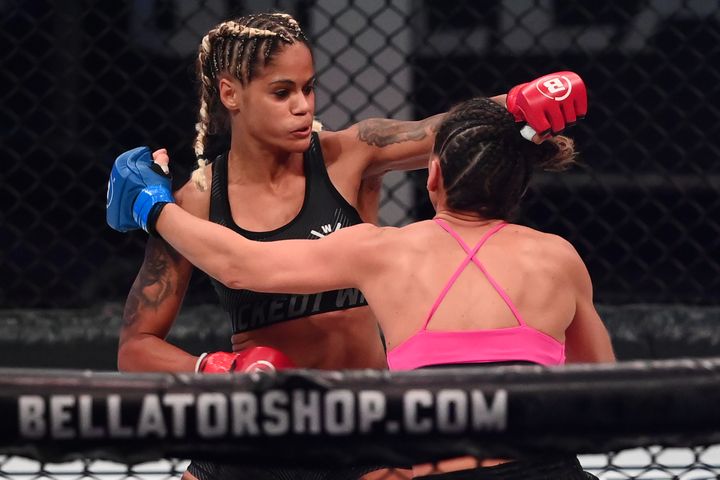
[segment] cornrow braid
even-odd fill
[[[458,105],[450,111],[439,128],[436,138],[434,152],[439,157],[448,206],[454,210],[475,212],[485,218],[509,219],[515,211],[527,187],[536,166],[552,170],[563,170],[574,162],[575,152],[572,140],[566,137],[557,137],[537,145],[522,138],[518,131],[513,118],[505,108],[486,98],[474,98]]]
[[[244,86],[252,80],[257,72],[257,67],[268,65],[277,51],[279,42],[286,44],[291,44],[297,41],[307,44],[307,40],[296,20],[286,13],[266,13],[247,16],[221,23],[213,28],[202,38],[196,63],[196,69],[199,80],[199,93],[200,103],[196,128],[196,136],[193,147],[197,161],[197,167],[192,174],[192,180],[199,190],[205,191],[207,187],[205,168],[208,162],[206,151],[208,136],[227,129],[227,114],[222,107],[217,86],[220,74],[225,73],[235,78]]]
[[[294,31],[295,35],[298,37],[303,36],[302,31],[297,21],[290,15],[286,13],[275,12],[270,15],[283,18],[290,26]]]

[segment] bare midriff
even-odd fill
[[[246,332],[237,333],[232,336],[233,350],[237,351],[256,346],[268,346],[279,349],[290,357],[298,367],[318,369],[359,369],[364,368],[387,369],[385,353],[381,341],[377,323],[369,307],[358,307],[350,309],[320,314],[293,320]]]

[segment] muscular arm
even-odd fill
[[[428,157],[432,149],[437,131],[446,114],[442,113],[417,121],[404,121],[376,118],[364,120],[339,133],[345,150],[359,151],[362,162],[363,177],[367,177],[382,174],[392,170],[413,170],[427,167]],[[504,105],[506,95],[501,95],[490,98],[498,103]]]
[[[165,241],[161,239],[149,237],[143,263],[130,291],[125,306],[118,350],[118,369],[124,371],[194,371],[196,357],[172,345],[165,340],[180,309],[193,269],[192,265]],[[179,206],[193,218],[198,217],[207,218],[209,207],[209,193],[201,192],[189,181],[184,187],[174,193]],[[207,174],[212,175],[209,166]],[[163,154],[167,157],[167,153],[163,150]]]
[[[615,357],[610,338],[606,328],[596,310],[593,303],[593,292],[591,280],[586,268],[579,256],[577,256],[572,275],[574,283],[577,288],[576,312],[573,320],[566,331],[566,357],[568,363],[593,362],[615,362]]]
[[[391,170],[411,170],[427,167],[428,156],[432,149],[437,131],[446,114],[442,113],[419,121],[401,121],[377,118],[364,120],[350,128],[356,131],[357,140],[367,152],[368,162],[365,172],[365,176],[371,176],[385,173]]]
[[[162,239],[150,238],[147,243],[144,261],[129,293],[125,306],[118,350],[118,368],[122,371],[194,371],[195,357],[172,345],[164,340],[168,333],[180,308],[193,267]]]
[[[176,249],[195,265],[230,288],[239,289],[249,289],[266,292],[314,293],[327,290],[362,286],[369,276],[369,271],[377,271],[382,262],[379,252],[386,253],[377,247],[380,229],[368,224],[362,224],[342,229],[319,240],[287,240],[271,242],[253,242],[222,226],[198,219],[175,205],[171,204],[165,206],[156,225],[157,231]],[[366,254],[370,250],[376,251],[373,255]]]

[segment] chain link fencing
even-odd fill
[[[0,279],[0,308],[81,307],[124,298],[142,258],[144,234],[121,235],[106,228],[104,214],[106,178],[113,158],[122,151],[141,144],[168,147],[175,163],[190,169],[197,103],[193,64],[198,43],[208,28],[229,17],[264,10],[287,10],[300,20],[314,48],[319,81],[317,115],[329,129],[338,129],[372,116],[414,120],[434,114],[471,95],[494,95],[541,74],[562,69],[578,71],[589,85],[589,116],[570,131],[580,148],[582,166],[566,174],[538,174],[518,221],[568,238],[584,257],[593,278],[598,302],[612,304],[639,303],[717,304],[720,275],[720,9],[715,2],[647,0],[593,2],[540,0],[446,1],[432,0],[202,1],[156,0],[116,2],[8,0],[0,3],[1,75],[4,87],[0,92],[3,167],[0,171]],[[380,218],[383,224],[401,225],[432,214],[424,189],[424,172],[392,173],[385,177]],[[198,274],[188,302],[214,302],[213,293]]]
[[[607,455],[580,455],[579,459],[584,470],[596,476],[601,480],[663,479],[684,480],[715,480],[720,474],[720,446],[690,448],[686,449],[653,447],[645,449],[629,449]],[[87,479],[108,480],[133,480],[137,479],[154,480],[166,480],[180,478],[188,467],[190,461],[174,459],[130,465],[113,462],[84,459],[71,462],[50,464],[32,461],[21,457],[0,455],[0,478],[23,480],[40,478],[44,479],[83,480]],[[368,475],[360,480],[407,480],[411,478],[408,471],[391,468]]]
[[[621,353],[649,357],[688,353],[710,355],[717,350],[718,294],[720,280],[720,9],[716,2],[697,0],[609,0],[602,2],[543,0],[364,0],[206,1],[142,0],[120,2],[0,0],[0,79],[0,142],[3,162],[0,172],[0,305],[2,311],[0,365],[14,364],[25,352],[38,349],[75,367],[70,348],[96,355],[98,368],[111,368],[120,315],[117,304],[127,293],[142,259],[145,234],[118,234],[105,226],[105,187],[111,163],[120,151],[143,144],[168,147],[175,165],[193,168],[192,143],[197,104],[193,62],[199,41],[207,30],[224,19],[257,11],[283,10],[296,16],[313,44],[318,78],[317,114],[328,129],[339,129],[369,117],[419,119],[448,109],[453,103],[473,95],[496,95],[538,75],[566,68],[580,73],[589,85],[589,116],[568,132],[579,144],[582,165],[568,173],[537,175],[518,221],[569,238],[585,260],[594,282],[595,294]],[[698,446],[688,449],[649,448],[580,457],[585,468],[603,478],[715,478],[720,475],[719,448]],[[186,461],[130,466],[85,460],[63,465],[41,464],[0,454],[0,478],[175,478],[185,469]],[[386,174],[379,218],[382,224],[400,225],[433,215],[424,190],[425,172]],[[212,320],[214,328],[175,327],[172,334],[189,344],[227,341],[227,324],[218,312],[203,306],[216,301],[204,275],[196,274],[187,298],[191,314]],[[660,304],[660,310],[624,309],[617,322],[611,307],[636,303]],[[663,309],[675,303],[689,306],[669,316]],[[624,333],[630,317],[644,327]],[[57,309],[33,320],[32,309]],[[669,339],[691,346],[677,352]]]

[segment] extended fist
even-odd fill
[[[233,373],[272,372],[288,368],[292,368],[296,365],[283,353],[271,347],[259,346],[246,349],[236,353],[224,352],[215,352],[207,354],[202,354],[198,359],[195,370],[197,372],[212,373]]]
[[[587,94],[584,82],[575,72],[563,71],[543,76],[530,82],[513,87],[507,95],[507,109],[514,115],[516,122],[525,122],[521,132],[524,138],[538,142],[543,140],[551,134],[556,134],[585,116],[587,109]]]
[[[149,148],[145,147],[139,147],[123,153],[115,161],[109,177],[107,194],[106,217],[107,222],[110,227],[121,232],[142,228],[144,231],[153,232],[155,223],[163,205],[174,202],[171,192],[171,179],[165,168],[153,161]]]

